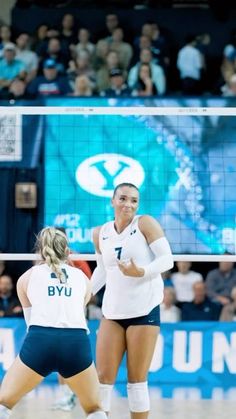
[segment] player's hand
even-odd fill
[[[145,272],[143,268],[138,267],[134,262],[132,258],[131,258],[129,262],[123,262],[119,260],[117,260],[118,266],[120,270],[124,275],[134,277],[141,277],[143,276]]]

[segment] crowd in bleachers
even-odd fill
[[[128,32],[128,28],[121,27],[118,17],[115,13],[107,14],[99,36],[95,36],[99,31],[92,33],[85,27],[77,27],[73,14],[66,13],[62,19],[60,27],[51,27],[45,23],[39,26],[34,36],[26,32],[15,34],[8,25],[2,24],[0,28],[0,100],[19,99],[31,99],[52,95],[117,97],[122,96],[155,96],[179,94],[190,95],[215,94],[225,96],[236,96],[236,30],[232,32],[232,36],[222,52],[221,66],[218,70],[218,80],[213,88],[208,86],[208,47],[211,40],[207,33],[187,37],[185,45],[173,55],[171,42],[164,34],[156,22],[145,22],[140,31],[132,38]],[[216,320],[229,321],[236,320],[236,270],[232,262],[219,262],[219,268],[209,272],[204,280],[202,275],[191,270],[191,265],[187,262],[177,262],[175,271],[165,274],[164,302],[161,306],[161,316],[163,322],[199,320]],[[21,316],[22,312],[15,290],[14,283],[3,262],[0,261],[0,317]],[[102,292],[89,304],[88,313],[90,318],[101,317],[101,308]],[[170,75],[175,74],[174,67],[178,76],[175,82],[170,81]]]
[[[20,303],[16,295],[16,291],[15,287],[14,282],[5,265],[4,261],[0,261],[0,318],[7,317],[19,317],[23,316],[23,311]]]
[[[191,262],[176,262],[177,271],[169,274],[165,280],[164,299],[161,308],[161,317],[163,322],[175,322],[180,320],[185,321],[215,321],[219,320],[226,321],[236,321],[236,270],[233,262],[227,261],[222,261],[217,268],[209,271],[204,279],[201,273],[191,270]]]
[[[99,36],[92,33],[85,27],[78,27],[72,14],[67,13],[63,16],[60,26],[56,27],[43,24],[39,26],[34,36],[26,32],[15,34],[8,25],[3,24],[0,28],[0,99],[31,99],[48,95],[91,96],[155,96],[179,94],[192,95],[213,94],[227,96],[236,96],[236,31],[232,33],[232,37],[222,52],[222,64],[218,71],[218,79],[214,86],[209,87],[208,83],[210,76],[208,72],[208,49],[211,39],[208,33],[187,36],[185,45],[173,54],[173,47],[170,40],[156,22],[145,22],[142,26],[140,32],[131,37],[128,33],[128,28],[121,28],[118,16],[114,13],[107,14]]]
[[[234,263],[226,260],[227,261],[220,262],[218,267],[209,271],[204,279],[202,274],[191,269],[191,263],[186,261],[176,262],[174,270],[163,274],[164,284],[164,300],[160,307],[161,311],[161,318],[162,322],[192,321],[236,321],[236,271]],[[0,317],[17,317],[22,316],[22,309],[17,297],[14,282],[8,270],[3,261],[0,261]],[[87,310],[87,315],[89,319],[101,319],[102,315],[101,308],[104,288],[97,295],[92,298]],[[74,262],[73,265],[84,271],[88,277],[91,277],[91,270],[89,264],[84,261]]]

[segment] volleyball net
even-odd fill
[[[139,214],[150,214],[160,222],[171,245],[175,260],[207,261],[236,260],[236,108],[220,107],[171,107],[159,106],[153,98],[145,102],[138,98],[134,101],[103,99],[101,107],[94,99],[89,102],[91,106],[70,106],[0,107],[1,132],[0,141],[1,156],[0,162],[19,162],[26,157],[36,159],[36,153],[43,150],[44,173],[44,182],[41,186],[44,192],[44,225],[52,225],[65,228],[71,248],[74,252],[80,252],[70,257],[88,260],[95,260],[94,250],[92,242],[92,231],[95,226],[113,219],[113,209],[110,202],[114,188],[120,183],[127,182],[135,184],[140,190],[141,197]],[[0,259],[16,261],[19,254],[0,254]],[[33,260],[39,257],[33,254],[21,254],[21,260]],[[26,148],[29,154],[24,156]]]

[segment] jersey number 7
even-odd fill
[[[119,259],[120,261],[121,255],[122,247],[116,247],[115,250],[117,253],[117,259]]]

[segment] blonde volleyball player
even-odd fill
[[[173,259],[169,245],[160,226],[157,221],[148,215],[139,216],[135,215],[139,205],[139,190],[131,183],[122,183],[115,188],[112,203],[116,219],[94,229],[94,242],[97,254],[97,266],[92,276],[92,283],[94,295],[106,282],[106,286],[102,308],[104,317],[101,322],[97,340],[97,368],[100,384],[100,391],[103,410],[109,413],[112,389],[120,363],[125,352],[127,356],[128,381],[127,390],[129,407],[132,419],[147,419],[150,406],[147,380],[147,376],[157,339],[160,325],[159,306],[163,298],[163,281],[160,273],[173,268]]]
[[[52,410],[56,410],[71,411],[76,405],[76,397],[75,395],[68,386],[65,382],[65,380],[59,375],[58,380],[59,378],[59,383],[60,391],[61,395],[60,398],[55,401],[51,407]],[[75,260],[77,261],[68,260],[68,264],[82,270],[87,277],[91,278],[92,273],[90,268],[88,262],[87,262],[83,260]],[[61,231],[66,235],[66,229],[62,227],[56,227],[57,229]]]
[[[78,397],[83,408],[90,419],[102,419],[107,417],[101,408],[99,398],[99,384],[97,374],[92,360],[90,344],[87,334],[87,327],[84,312],[84,306],[90,298],[90,290],[89,281],[83,272],[65,263],[69,253],[68,243],[65,234],[57,229],[48,227],[40,232],[37,242],[39,251],[45,263],[33,267],[24,273],[19,279],[17,285],[18,295],[24,310],[25,319],[28,327],[28,331],[19,355],[7,372],[3,380],[0,392],[0,419],[5,419],[10,416],[12,407],[28,392],[36,386],[49,374],[53,371],[59,372],[69,386]]]

